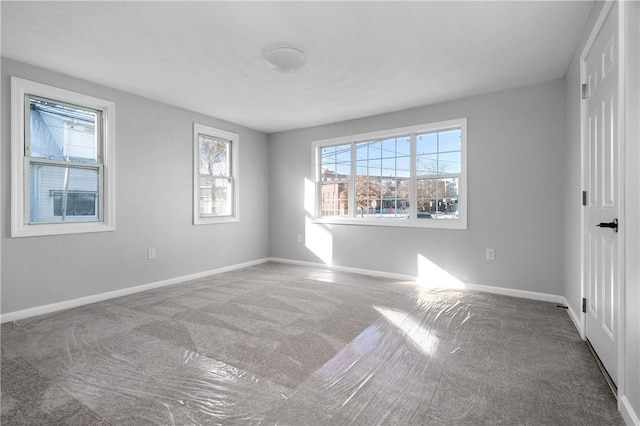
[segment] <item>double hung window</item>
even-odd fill
[[[69,91],[13,77],[12,82],[12,233],[13,237],[71,233],[108,231],[114,229],[115,214],[114,207],[113,120],[114,106],[111,102]]]
[[[194,218],[194,224],[201,224],[227,222],[235,222],[239,221],[238,210],[238,172],[238,150],[239,138],[237,134],[196,123],[194,123],[194,186],[193,204]]]
[[[316,218],[317,222],[372,225],[428,227],[466,229],[466,118],[449,121],[313,142],[316,189]]]

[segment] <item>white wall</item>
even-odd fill
[[[3,58],[2,66],[2,101],[2,314],[132,287],[260,259],[268,257],[268,139],[265,134],[178,108]],[[17,76],[114,101],[116,105],[116,232],[10,239],[10,104],[10,75]],[[192,127],[194,121],[239,133],[240,139],[241,223],[192,226]],[[157,260],[146,260],[147,247],[157,248]]]
[[[325,246],[324,250],[332,252],[332,265],[417,276],[417,258],[420,254],[464,282],[560,295],[563,276],[562,224],[563,220],[564,110],[564,80],[560,79],[542,84],[336,124],[273,134],[270,139],[271,197],[270,213],[271,221],[270,253],[272,257],[315,262],[326,260],[325,253],[319,256],[307,247]],[[305,179],[311,179],[311,142],[315,140],[451,119],[468,118],[468,230],[446,230],[337,225],[331,226],[317,238],[306,234],[306,244],[297,244],[297,235],[305,235],[305,219],[308,215],[304,208]],[[496,248],[496,261],[485,261],[485,248]]]

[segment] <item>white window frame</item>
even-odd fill
[[[11,189],[11,238],[112,231],[115,229],[115,104],[110,101],[13,76],[11,80],[11,136],[12,150]],[[102,119],[101,154],[99,186],[99,205],[100,215],[98,221],[80,222],[29,223],[28,216],[29,193],[26,189],[29,170],[27,165],[25,129],[28,124],[25,119],[26,95],[39,97],[101,111]],[[47,159],[38,159],[45,163]]]
[[[239,134],[198,123],[194,123],[193,128],[193,224],[198,225],[239,222]],[[230,164],[231,172],[230,174],[232,187],[231,192],[232,199],[231,204],[232,211],[230,215],[204,216],[200,215],[199,151],[199,135],[201,134],[230,141],[231,145],[231,159]]]
[[[321,140],[312,142],[312,154],[313,174],[315,185],[315,203],[314,222],[324,224],[340,224],[397,227],[454,229],[467,230],[467,210],[467,118],[460,118],[451,120],[361,134]],[[412,210],[412,216],[406,219],[386,218],[358,218],[355,206],[355,178],[356,173],[355,146],[359,142],[403,136],[410,135],[411,146],[410,196],[410,203]],[[415,209],[417,205],[417,179],[436,176],[417,176],[415,164],[416,160],[416,134],[457,129],[461,129],[461,172],[459,178],[458,198],[459,202],[458,219],[432,219],[417,218]],[[320,152],[322,147],[342,144],[352,144],[351,173],[350,178],[346,180],[349,186],[349,217],[341,216],[321,217],[321,177]],[[451,175],[443,174],[442,179]]]

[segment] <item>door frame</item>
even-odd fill
[[[618,310],[616,314],[618,326],[616,333],[618,357],[618,374],[614,379],[617,384],[618,406],[620,410],[620,396],[625,395],[624,389],[625,367],[625,334],[626,328],[625,317],[625,232],[626,228],[625,209],[625,92],[625,37],[625,8],[624,1],[607,0],[603,5],[593,27],[590,32],[580,56],[580,84],[586,83],[586,73],[585,60],[610,13],[617,13],[618,60],[618,118],[617,123],[618,145],[618,182],[617,195],[619,202],[619,210],[618,217],[620,224],[620,231],[618,235],[618,275],[619,285],[617,302]],[[581,186],[584,190],[587,186],[588,150],[586,128],[587,119],[586,102],[580,99],[581,169]],[[586,261],[586,208],[581,208],[580,252],[581,264],[581,297],[585,298],[587,294],[586,269],[588,265]],[[580,337],[586,341],[586,313],[580,311]],[[617,10],[611,10],[617,5]]]

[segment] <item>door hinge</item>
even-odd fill
[[[589,97],[589,85],[586,83],[585,83],[581,85],[581,98],[584,99],[588,99]]]
[[[582,191],[582,205],[585,206],[587,205],[587,191]]]
[[[582,312],[585,313],[586,313],[587,309],[586,311],[587,304],[587,300],[588,299],[584,298],[582,300]]]

